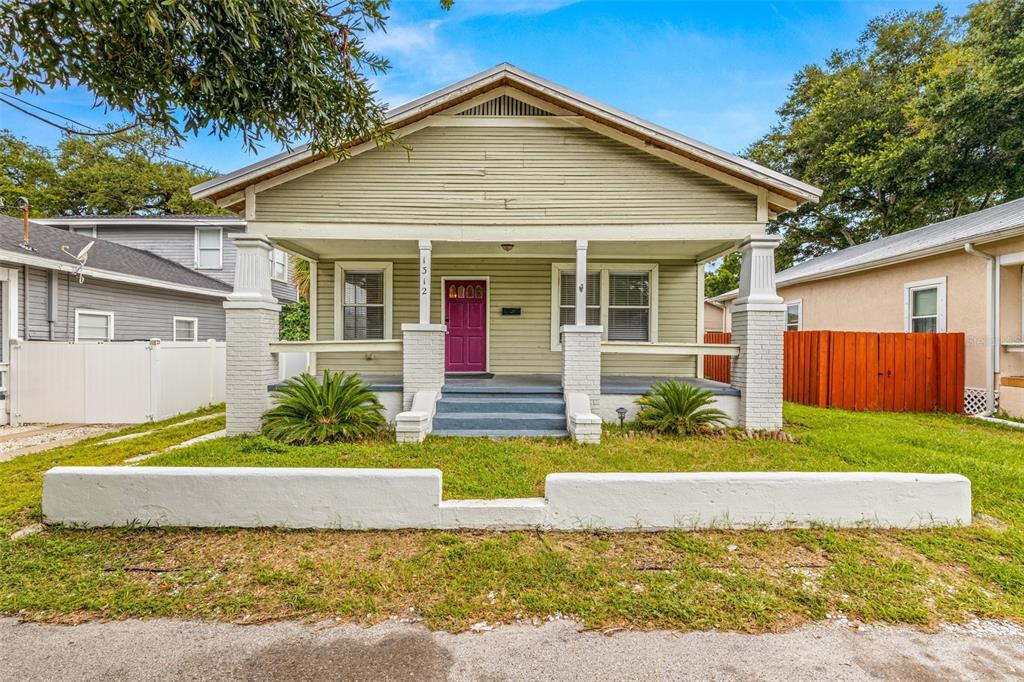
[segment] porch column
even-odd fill
[[[575,326],[582,326],[586,325],[586,313],[587,293],[586,289],[587,281],[587,260],[588,240],[578,240],[576,243],[576,261],[575,284],[576,288],[575,301]]]
[[[431,275],[431,259],[432,245],[430,240],[419,240],[420,265],[419,270],[419,324],[426,325],[430,323],[430,297]]]
[[[739,426],[749,430],[774,430],[782,427],[783,361],[783,335],[785,324],[785,306],[776,291],[774,251],[780,240],[776,235],[751,235],[740,244],[742,256],[739,291],[732,310],[732,342],[740,346],[740,355],[734,359],[732,371],[732,385],[740,391]]]
[[[445,369],[444,365],[446,324],[402,324],[403,340],[403,410],[409,410],[417,392],[423,391],[440,392],[445,382]]]
[[[226,426],[228,435],[258,432],[261,426],[261,417],[271,406],[268,387],[278,381],[278,358],[270,352],[270,343],[279,340],[279,313],[281,308],[271,292],[271,243],[265,236],[251,233],[237,233],[229,235],[235,244],[237,255],[234,289],[224,304],[226,328]]]

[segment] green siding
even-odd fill
[[[550,351],[551,299],[551,261],[530,259],[435,259],[432,265],[432,322],[441,321],[441,278],[490,277],[489,322],[490,371],[501,374],[560,373],[562,368],[561,353]],[[659,261],[659,342],[696,342],[696,287],[697,267],[692,263]],[[602,356],[603,374],[693,376],[695,365],[693,357],[606,355]],[[401,324],[418,321],[416,260],[393,261],[393,338],[402,339]],[[359,354],[325,354],[319,354],[318,367],[335,370],[356,371],[368,374],[400,374],[402,370],[401,353],[377,353],[372,361]],[[321,261],[318,266],[318,340],[334,339],[334,261]],[[501,316],[501,307],[520,307],[522,316]]]
[[[255,219],[272,221],[487,225],[561,225],[714,222],[750,222],[756,219],[756,198],[750,194],[584,128],[478,127],[429,127],[403,139],[410,151],[397,144],[383,150],[372,150],[259,193]]]

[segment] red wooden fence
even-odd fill
[[[727,356],[715,356],[707,355],[704,360],[704,376],[708,379],[725,383],[730,383],[730,364],[731,358]],[[705,332],[704,343],[722,343],[727,344],[731,343],[732,334],[728,332]]]
[[[939,411],[961,413],[964,407],[964,351],[965,335],[961,333],[892,333],[813,331],[786,331],[784,347],[784,399],[798,403],[854,410],[873,410],[907,412]]]

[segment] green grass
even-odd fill
[[[786,417],[798,443],[707,438],[664,439],[607,432],[603,445],[594,447],[554,441],[431,439],[419,446],[398,446],[387,442],[288,449],[261,438],[222,439],[159,455],[144,465],[393,466],[439,467],[444,473],[445,497],[503,497],[541,494],[545,474],[553,471],[874,470],[962,473],[972,479],[975,511],[987,520],[967,528],[919,531],[809,530],[640,534],[574,533],[377,532],[152,529],[78,530],[57,528],[14,542],[6,540],[10,530],[38,519],[40,474],[52,464],[107,464],[219,426],[205,421],[114,446],[77,445],[0,465],[0,614],[66,622],[92,617],[117,618],[159,616],[255,621],[287,617],[316,619],[331,616],[369,623],[391,615],[421,615],[430,626],[460,630],[480,620],[503,621],[567,612],[591,626],[718,628],[751,631],[777,630],[838,612],[856,620],[929,626],[976,616],[1024,620],[1024,432],[944,415],[857,414],[786,405]]]

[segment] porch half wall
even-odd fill
[[[441,322],[442,278],[489,277],[488,325],[489,371],[498,374],[562,373],[562,354],[551,350],[552,282],[552,262],[570,263],[569,259],[533,259],[509,257],[490,259],[434,259],[432,265],[431,322]],[[654,261],[630,258],[630,263],[658,263],[658,341],[665,343],[697,343],[697,265],[691,261]],[[696,376],[694,357],[605,354],[602,358],[602,375],[624,375]],[[393,293],[392,338],[402,339],[401,324],[418,322],[417,263],[416,259],[394,259],[393,264]],[[318,370],[355,371],[367,374],[402,374],[401,352],[377,353],[370,359],[360,353],[320,353],[317,362]],[[335,340],[335,260],[319,261],[317,271],[317,341]],[[521,308],[521,316],[501,316],[502,307]]]

